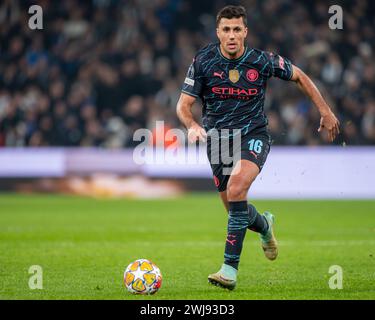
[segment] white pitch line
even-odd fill
[[[347,246],[375,246],[375,240],[315,240],[307,241],[309,240],[299,241],[279,241],[280,247],[293,246],[309,246],[326,247]],[[163,242],[157,242],[157,245],[162,246],[185,246],[183,247],[205,246],[214,247],[219,246],[223,246],[224,241],[170,241],[166,242],[162,241]],[[155,246],[155,242],[151,242],[143,241],[139,242],[134,240],[134,245]],[[254,241],[251,242],[254,243]]]
[[[40,243],[24,241],[17,239],[17,246],[43,245],[47,247],[68,247],[89,246],[91,245],[96,246],[100,242],[102,247],[121,246],[125,247],[129,245],[136,246],[147,246],[170,247],[224,247],[225,239],[222,241],[179,241],[168,240],[158,241],[138,241],[135,239],[132,241],[87,241],[60,241],[56,240],[50,241],[40,241]],[[306,240],[300,241],[290,240],[280,241],[279,239],[279,246],[282,247],[307,246],[314,247],[336,247],[340,246],[344,247],[351,246],[365,246],[370,249],[373,246],[375,250],[375,240]],[[251,240],[251,245],[258,245],[259,241]],[[6,247],[9,245],[4,242],[0,243],[0,247]]]

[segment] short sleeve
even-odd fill
[[[189,67],[182,88],[182,92],[195,97],[200,97],[202,92],[202,77],[200,73],[199,63],[198,62],[196,58],[194,58],[193,61]]]
[[[281,55],[276,54],[272,53],[268,53],[271,65],[271,76],[272,76],[285,80],[289,80],[292,78],[293,74],[292,64],[290,60],[281,56]]]

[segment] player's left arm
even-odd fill
[[[320,126],[317,132],[321,132],[323,129],[327,130],[331,143],[339,133],[339,128],[340,124],[338,120],[328,105],[323,98],[321,94],[318,89],[310,78],[299,68],[293,65],[292,66],[293,74],[290,80],[296,82],[301,90],[308,96],[318,109],[320,113],[321,117],[320,122]]]

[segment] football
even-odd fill
[[[124,282],[125,286],[130,293],[137,294],[154,294],[160,289],[162,281],[162,276],[159,268],[152,262],[146,259],[138,259],[128,265],[124,273]]]

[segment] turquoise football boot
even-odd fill
[[[261,242],[264,253],[266,257],[270,260],[274,260],[277,258],[278,254],[278,244],[276,239],[274,235],[273,227],[274,223],[274,216],[270,212],[266,212],[263,214],[267,222],[269,227],[267,232],[264,234],[260,234]]]
[[[224,264],[223,264],[221,268],[217,273],[211,274],[208,276],[208,280],[211,284],[227,289],[232,290],[235,288],[236,284],[237,274],[237,270],[231,266]]]

